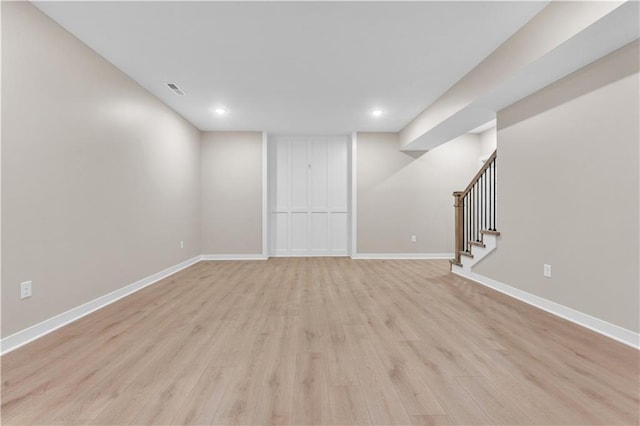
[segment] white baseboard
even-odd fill
[[[640,349],[640,334],[616,325],[612,324],[576,310],[529,293],[473,272],[468,273],[457,269],[452,272],[469,279],[540,309],[589,329],[637,349]]]
[[[387,260],[409,260],[413,259],[420,260],[454,259],[453,253],[357,253],[351,257],[352,259]]]
[[[72,309],[0,340],[0,354],[5,354],[58,329],[120,299],[190,266],[202,260],[265,260],[269,258],[259,254],[241,254],[239,255],[203,255],[194,257],[178,264]],[[472,272],[468,273],[454,271],[454,273],[474,281],[531,305],[633,347],[640,348],[640,334],[634,332],[529,293]],[[356,259],[402,260],[407,259],[453,259],[453,253],[359,253],[351,258]]]
[[[206,261],[225,260],[267,260],[269,256],[265,256],[262,254],[210,254],[208,255],[201,255],[200,260]]]
[[[289,257],[296,258],[303,258],[310,257],[308,258],[319,257],[349,257],[345,250],[340,252],[332,253],[325,253],[321,252],[313,253],[315,252],[293,253],[275,253],[270,257],[285,258]]]
[[[116,301],[192,265],[200,261],[202,256],[197,256],[147,277],[100,297],[55,316],[42,322],[27,328],[7,337],[0,339],[0,353],[3,355],[56,330]]]

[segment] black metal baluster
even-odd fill
[[[480,211],[479,220],[479,230],[480,232],[483,228],[484,214],[484,196],[483,190],[484,192],[483,186],[484,188],[483,178],[484,174],[480,176],[479,183],[479,204]]]
[[[491,182],[490,180],[490,222],[489,224],[490,228],[488,229],[492,229],[493,223],[494,212],[493,211],[493,195],[494,197],[493,190],[493,185],[494,181],[493,174],[493,162],[490,169]]]
[[[481,228],[482,212],[482,194],[481,190],[482,188],[481,179],[479,178],[477,183],[478,189],[478,194],[477,192],[478,198],[478,215],[477,213],[478,219],[478,226],[477,230],[479,234],[479,232]]]
[[[465,251],[468,251],[468,247],[471,234],[471,228],[472,210],[472,206],[471,193],[470,191],[467,195],[468,207],[468,219],[467,234],[465,242]]]
[[[488,229],[488,225],[487,221],[488,217],[487,212],[488,214],[487,207],[488,196],[487,191],[487,171],[486,169],[482,177],[483,181],[483,188],[484,192],[483,201],[484,199],[483,205],[484,209],[483,224],[483,229]]]
[[[485,213],[484,208],[485,204],[484,181],[484,172],[480,178],[480,226],[479,230],[482,231],[484,228],[484,223],[485,219],[487,216]]]
[[[471,204],[470,193],[467,193],[466,200],[467,198],[467,212],[468,212],[466,225],[467,229],[467,233],[465,241],[465,252],[468,245],[468,239],[470,235],[470,228],[471,208]]]
[[[470,242],[473,230],[473,189],[472,187],[469,193],[470,201],[470,212],[469,231],[469,240]]]
[[[477,228],[478,208],[478,203],[477,182],[476,182],[473,187],[474,193],[474,227],[473,238],[474,242],[476,240]]]
[[[480,221],[481,217],[481,187],[479,182],[478,181],[476,193],[477,191],[477,200],[478,198],[477,205],[478,210],[477,214],[477,218],[476,237],[476,241],[479,241],[479,234],[481,223]]]
[[[491,229],[493,225],[493,161],[491,164],[491,168],[488,170],[489,174],[489,229]]]
[[[480,230],[482,225],[482,187],[481,178],[479,178],[478,181],[478,234]]]
[[[461,232],[463,236],[463,241],[464,241],[466,229],[465,230],[466,212],[466,204],[464,204],[465,200],[463,196],[462,200],[463,204],[462,215],[462,228]],[[464,247],[464,242],[461,248],[462,250]]]
[[[492,168],[493,170],[493,226],[492,230],[495,231],[497,230],[496,225],[496,218],[497,214],[496,205],[497,194],[496,185],[496,175],[497,159],[498,158],[494,159]]]
[[[496,208],[497,190],[497,179],[496,160],[494,160],[493,165],[493,229],[495,232],[496,228],[496,222],[497,212]]]
[[[475,212],[475,202],[474,187],[472,187],[471,190],[472,201],[471,224],[471,230],[470,241],[474,240],[473,239],[474,232]]]
[[[489,223],[488,225],[490,230],[492,226],[493,216],[493,162],[491,163],[491,167],[489,170],[489,178],[490,176],[489,183]]]
[[[468,194],[464,196],[465,204],[465,218],[464,225],[465,229],[464,236],[464,244],[463,246],[465,251],[467,250],[469,231],[469,216],[470,218],[469,208],[470,204]]]
[[[460,249],[464,251],[467,245],[464,241],[467,236],[467,197],[465,196],[463,197],[462,198],[462,246]]]
[[[473,195],[473,219],[471,223],[471,241],[475,241],[476,239],[476,217],[478,214],[478,198],[476,195],[476,187],[474,183],[472,190],[471,188],[471,192]]]
[[[475,222],[477,208],[476,210],[476,204],[477,198],[475,194],[475,183],[472,189],[472,200],[473,198],[472,205],[472,230],[471,241],[475,241]]]
[[[467,199],[466,195],[462,197],[463,205],[463,222],[462,220],[463,227],[462,232],[463,236],[463,240],[462,249],[466,249],[466,242],[464,242],[466,238],[467,226],[468,216],[468,212],[467,210],[468,206]]]

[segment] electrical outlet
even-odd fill
[[[417,242],[417,237],[416,235],[412,235],[411,238],[411,242],[413,243]]]
[[[551,278],[552,275],[551,270],[551,265],[547,264],[544,264],[543,271],[545,277]]]
[[[28,298],[32,296],[32,281],[21,282],[20,287],[21,292],[20,295],[21,299],[23,299]]]
[[[184,247],[184,241],[180,241],[180,248],[183,249]]]

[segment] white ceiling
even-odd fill
[[[202,130],[264,130],[277,133],[304,134],[339,134],[354,131],[398,131],[544,7],[545,2],[188,2],[35,2],[36,6]],[[177,83],[187,95],[178,97],[164,85],[168,82]],[[213,113],[212,109],[223,105],[229,112],[223,118]],[[369,112],[380,107],[385,113],[374,119]]]

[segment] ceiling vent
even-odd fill
[[[183,95],[185,94],[176,84],[172,83],[166,83],[166,86],[172,90],[175,94],[179,95]]]

